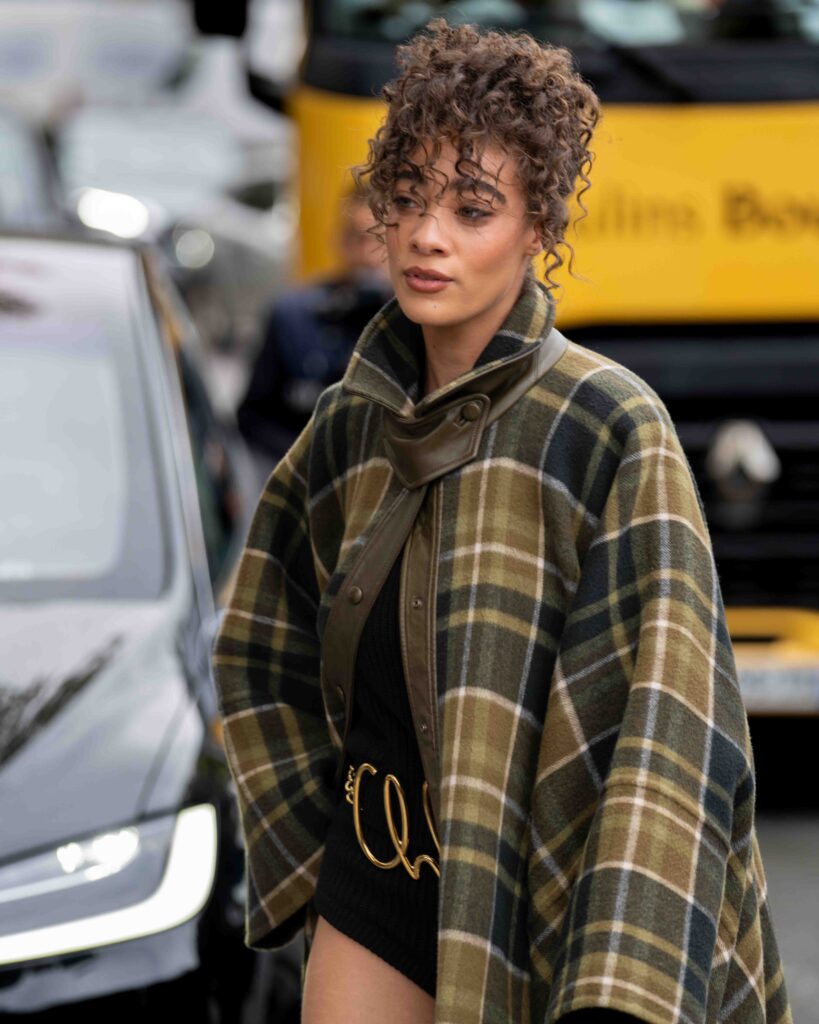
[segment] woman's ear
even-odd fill
[[[527,248],[527,253],[533,257],[543,251],[544,245],[542,236],[539,230],[534,225],[531,230],[531,236]]]

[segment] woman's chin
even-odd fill
[[[438,295],[419,295],[410,291],[406,287],[395,293],[403,313],[409,320],[421,326],[439,327],[456,325],[463,319],[451,303],[443,299]]]

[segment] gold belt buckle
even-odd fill
[[[403,789],[397,777],[392,774],[385,775],[383,786],[383,800],[388,832],[396,852],[394,857],[388,861],[382,861],[374,855],[364,839],[360,816],[359,797],[362,777],[366,773],[375,776],[378,770],[371,764],[364,762],[356,768],[349,764],[345,788],[345,800],[352,805],[355,831],[359,845],[366,857],[374,866],[386,870],[402,865],[414,881],[419,879],[422,864],[427,864],[439,878],[440,870],[438,862],[428,854],[419,854],[412,863],[407,856],[409,841],[408,813]],[[439,856],[441,849],[431,810],[428,784],[425,779],[422,788],[422,797],[425,820]],[[390,798],[390,788],[395,790],[400,810],[401,826],[400,835],[396,828]]]

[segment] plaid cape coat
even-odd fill
[[[749,736],[706,525],[689,467],[663,403],[635,374],[567,340],[552,328],[553,306],[543,288],[530,279],[506,322],[467,375],[419,400],[423,339],[393,300],[374,318],[360,339],[343,381],[323,392],[311,422],[270,477],[257,509],[215,650],[214,665],[228,757],[242,814],[247,864],[246,944],[259,950],[280,947],[304,924],[309,947],[324,838],[337,796],[358,633],[394,558],[402,552],[401,619],[402,652],[413,718],[442,845],[436,1013],[437,1024],[541,1024],[583,1007],[612,1007],[652,1024],[775,1024],[791,1020],[754,827],[754,775]]]

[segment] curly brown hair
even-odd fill
[[[389,223],[389,209],[399,170],[408,166],[426,181],[436,177],[431,169],[440,154],[442,140],[451,142],[458,153],[457,174],[474,178],[481,170],[481,153],[487,145],[498,145],[515,158],[526,209],[537,228],[546,254],[545,280],[553,286],[552,274],[565,262],[559,248],[567,248],[572,271],[573,249],[564,239],[570,216],[569,200],[576,187],[582,218],[586,212],[582,197],[590,186],[591,151],[588,147],[600,114],[599,102],[592,88],[576,73],[569,50],[538,42],[527,33],[480,32],[472,25],[451,26],[438,17],[396,52],[400,75],[381,90],[388,105],[387,116],[369,146],[368,161],[352,170],[357,183],[368,190],[371,209],[381,229]],[[408,157],[423,142],[426,155],[423,167],[413,164]]]

